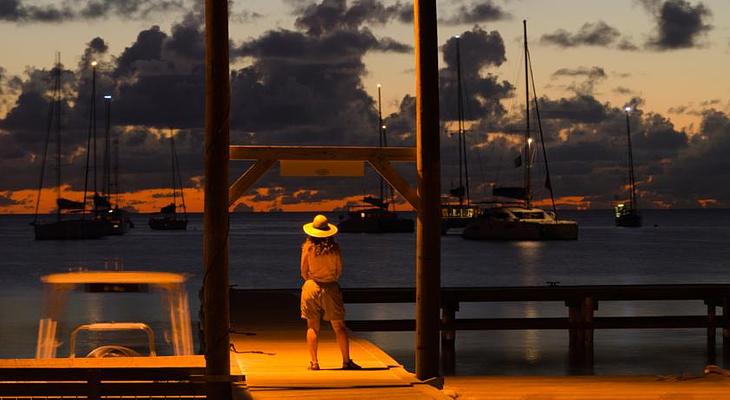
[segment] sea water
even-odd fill
[[[581,227],[579,241],[551,242],[482,242],[462,240],[459,236],[445,236],[442,240],[442,286],[541,286],[553,281],[563,285],[695,283],[730,283],[730,210],[645,210],[643,228],[616,228],[610,210],[562,212],[561,217],[577,219]],[[43,294],[40,276],[80,268],[103,269],[121,261],[126,270],[169,271],[187,274],[192,317],[195,322],[199,306],[198,293],[202,277],[202,215],[192,214],[187,231],[152,231],[146,226],[146,215],[133,215],[136,226],[126,235],[86,241],[33,241],[32,216],[0,215],[0,358],[33,357]],[[312,220],[313,213],[231,214],[230,243],[230,283],[240,288],[295,288],[299,286],[299,250],[304,237],[301,225]],[[642,330],[596,330],[595,341],[595,374],[699,374],[706,362],[705,329],[646,329]],[[482,374],[557,375],[568,374],[568,332],[560,330],[529,330],[521,331],[457,331],[457,375]],[[339,234],[344,260],[342,287],[413,287],[415,282],[415,234]],[[561,303],[463,303],[456,318],[503,317],[565,317],[568,309]],[[704,314],[706,309],[702,301],[690,302],[601,302],[596,316]],[[410,332],[358,333],[375,342],[411,370],[414,364],[414,334]],[[414,318],[414,305],[359,304],[347,306],[348,319]],[[136,303],[130,298],[130,302],[115,302],[116,312],[123,316],[145,314],[154,320],[161,310]],[[69,305],[80,313],[101,313],[93,296]],[[327,214],[332,221],[338,221],[338,213]]]

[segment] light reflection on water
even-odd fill
[[[573,242],[473,242],[450,236],[442,238],[442,282],[445,287],[545,285],[547,281],[559,281],[561,285],[730,282],[730,212],[726,210],[648,211],[644,214],[646,226],[639,229],[615,229],[610,210],[574,214],[581,224],[580,240]],[[201,277],[202,219],[194,214],[186,232],[151,232],[138,215],[135,220],[137,226],[129,235],[85,242],[35,242],[27,223],[30,217],[0,216],[0,253],[3,257],[0,270],[0,357],[31,357],[34,352],[42,291],[39,278],[45,274],[67,270],[70,266],[104,266],[104,260],[122,258],[127,270],[163,270],[190,274],[188,290],[193,320],[197,319],[198,293]],[[311,220],[311,214],[232,215],[230,238],[230,282],[244,288],[290,288],[299,286],[298,266],[302,224]],[[456,332],[457,374],[567,374],[567,331],[528,331]],[[595,332],[596,373],[606,374],[640,373],[647,374],[669,374],[700,370],[705,365],[703,329],[686,330],[607,330]],[[345,268],[341,284],[346,287],[408,287],[414,284],[415,235],[406,234],[384,235],[342,235],[338,239],[343,249]],[[568,315],[565,305],[558,303],[526,303],[462,304],[456,318],[507,317],[555,317]],[[706,312],[701,302],[625,302],[601,303],[596,315],[669,315]],[[365,334],[406,366],[413,368],[413,333],[382,332]],[[414,305],[373,304],[369,305],[348,305],[348,318],[413,318]],[[163,332],[158,311],[143,303],[128,303],[126,299],[113,305],[125,319],[144,313],[158,332]],[[97,304],[80,302],[77,310],[97,315],[108,311]],[[164,333],[158,333],[158,343],[164,343]]]

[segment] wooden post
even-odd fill
[[[722,298],[723,315],[722,330],[723,338],[722,342],[723,350],[723,362],[726,367],[730,362],[730,298],[726,297]]]
[[[455,324],[455,316],[459,306],[457,302],[451,301],[444,302],[442,298],[441,343],[442,369],[445,375],[453,375],[455,372],[455,335],[456,331]]]
[[[706,332],[707,339],[706,348],[707,364],[716,364],[716,305],[714,299],[710,299],[705,301],[707,308],[707,314],[708,324]]]
[[[594,357],[594,347],[593,343],[594,333],[593,324],[594,312],[597,307],[597,302],[591,297],[587,297],[583,299],[582,310],[582,316],[581,321],[583,325],[583,363],[584,373],[593,373]]]
[[[440,282],[440,259],[441,255],[440,242],[441,217],[440,212],[440,153],[439,122],[438,65],[438,50],[436,2],[432,0],[414,0],[414,19],[416,66],[416,105],[417,189],[420,203],[417,211],[416,286],[416,376],[423,380],[439,376]]]
[[[583,339],[582,330],[580,329],[581,309],[581,302],[577,299],[571,299],[566,301],[566,306],[568,306],[569,314],[569,367],[571,371],[571,374],[577,372],[582,363],[583,353],[583,346],[582,348]]]
[[[228,172],[229,150],[229,116],[230,100],[229,65],[228,4],[227,0],[205,0],[205,138],[204,165],[205,186],[203,256],[204,267],[203,288],[203,319],[206,367],[207,399],[231,399],[229,340],[228,221]]]

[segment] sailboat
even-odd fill
[[[124,235],[133,224],[127,211],[119,207],[118,160],[118,138],[111,139],[111,109],[112,95],[104,95],[105,107],[105,133],[103,165],[102,189],[101,194],[95,194],[94,199],[95,212],[96,218],[106,222],[106,235]],[[112,205],[112,187],[114,187],[115,194],[114,198],[116,201]],[[112,160],[112,146],[114,151],[114,160]]]
[[[341,220],[337,225],[339,232],[346,233],[406,233],[414,231],[414,222],[412,219],[402,218],[394,211],[389,210],[392,203],[392,188],[388,187],[390,194],[390,200],[386,200],[385,191],[385,184],[382,177],[380,177],[379,193],[379,197],[365,196],[362,201],[366,204],[351,206],[348,210],[346,216],[340,216]],[[378,83],[378,112],[379,122],[378,126],[379,136],[379,147],[387,146],[387,142],[386,127],[383,123],[381,100],[381,85]]]
[[[65,240],[94,239],[102,237],[105,232],[104,223],[93,218],[93,215],[86,213],[86,184],[84,190],[84,201],[76,201],[61,197],[62,168],[61,155],[62,146],[61,139],[61,118],[62,108],[61,81],[62,66],[60,60],[60,54],[57,54],[54,68],[52,72],[53,83],[52,98],[49,107],[46,136],[43,153],[41,170],[34,219],[32,223],[36,240]],[[51,140],[52,132],[55,133],[56,155],[56,187],[57,191],[55,221],[42,221],[39,216],[39,209],[42,191],[49,144]],[[87,144],[87,170],[89,149]]]
[[[628,203],[621,203],[615,206],[615,220],[616,226],[627,227],[642,227],[642,217],[638,210],[636,198],[632,147],[630,127],[630,120],[629,115],[631,111],[631,107],[626,107],[625,110],[626,118],[628,157],[629,187],[629,196]]]
[[[519,200],[521,204],[511,206],[507,205],[488,208],[484,209],[479,216],[467,225],[462,232],[462,237],[466,239],[483,240],[576,240],[578,236],[578,225],[575,221],[558,219],[551,183],[537,99],[535,92],[534,78],[531,74],[531,68],[527,38],[527,23],[523,20],[524,38],[526,100],[526,126],[523,152],[515,161],[516,166],[522,166],[524,170],[524,182],[523,187],[495,187],[492,195]],[[547,177],[545,186],[550,191],[553,208],[551,212],[533,206],[531,188],[531,175],[536,146],[531,136],[530,121],[530,85],[532,83],[536,116]]]
[[[459,171],[459,182],[458,186],[449,190],[449,198],[441,203],[442,225],[442,233],[446,234],[450,228],[463,228],[477,216],[480,212],[480,207],[471,203],[467,156],[467,149],[464,122],[463,92],[462,87],[461,67],[460,44],[460,37],[456,35],[457,95],[457,108],[458,122],[457,127]],[[453,199],[457,200],[455,203]]]
[[[187,216],[181,178],[180,177],[180,169],[176,152],[173,133],[171,130],[170,137],[170,144],[172,164],[172,182],[171,186],[173,199],[171,203],[161,208],[159,213],[151,217],[148,222],[150,228],[154,230],[186,230],[188,221]],[[180,194],[182,213],[177,213],[177,191],[179,187]]]

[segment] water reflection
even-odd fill
[[[539,263],[542,255],[542,250],[545,246],[545,242],[537,241],[522,241],[520,242],[514,242],[513,245],[517,252],[517,266],[520,270],[520,283],[525,286],[534,286],[545,283],[540,281]]]

